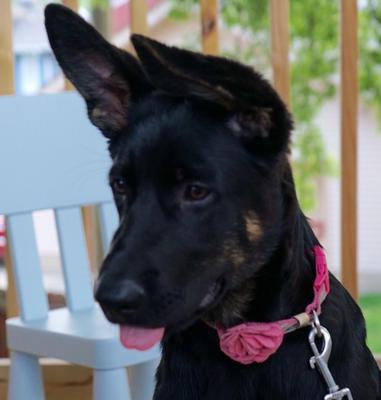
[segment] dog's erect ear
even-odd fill
[[[271,85],[259,74],[249,67],[225,58],[205,55],[164,45],[141,35],[133,35],[132,40],[138,56],[147,75],[153,86],[170,95],[196,98],[216,104],[226,110],[230,116],[229,125],[233,133],[241,138],[253,149],[277,153],[287,149],[292,126],[292,120],[287,108]]]
[[[89,117],[93,124],[100,128],[105,136],[111,138],[120,132],[127,124],[128,103],[150,92],[151,88],[139,63],[132,55],[115,47],[109,43],[90,25],[79,16],[68,8],[57,4],[51,4],[45,8],[45,24],[50,44],[59,63],[65,74],[85,99],[87,104]]]

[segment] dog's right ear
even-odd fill
[[[205,101],[218,106],[224,111],[227,118],[227,125],[231,133],[242,140],[246,147],[257,154],[270,156],[277,155],[288,150],[292,125],[292,119],[285,104],[271,85],[258,73],[254,69],[229,59],[197,53],[163,44],[144,36],[134,34],[131,39],[144,70],[153,86],[170,96],[189,98]]]
[[[129,104],[141,97],[146,95],[151,91],[151,87],[146,78],[137,59],[130,54],[117,48],[109,43],[89,24],[68,8],[57,4],[49,4],[45,10],[45,24],[50,44],[59,64],[67,77],[79,91],[86,101],[90,120],[99,128],[106,137],[113,138],[127,126]]]

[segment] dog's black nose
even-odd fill
[[[139,285],[135,282],[131,280],[125,280],[118,282],[106,283],[101,281],[97,283],[95,294],[95,299],[99,302],[103,309],[109,309],[115,312],[127,313],[135,311],[141,306],[145,298],[145,293],[144,288]]]

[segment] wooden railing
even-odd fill
[[[271,47],[273,75],[273,85],[281,96],[284,102],[290,106],[290,80],[289,57],[289,0],[270,0],[270,14],[271,36]]]
[[[357,206],[356,202],[357,192],[357,100],[358,96],[357,83],[357,0],[341,0],[341,165],[341,243],[342,265],[342,281],[354,297],[358,297],[357,254]],[[270,0],[271,34],[273,77],[274,85],[286,103],[290,105],[289,38],[289,0]],[[70,398],[83,400],[90,398],[91,374],[85,369],[77,367],[70,367],[57,362],[45,361],[46,380],[48,399]],[[12,41],[12,33],[10,5],[11,0],[0,0],[0,94],[12,94],[14,89]],[[204,52],[210,54],[219,54],[218,39],[219,35],[218,24],[218,0],[200,0],[201,10],[202,43]],[[147,19],[147,3],[142,0],[131,0],[132,32],[149,34]],[[12,277],[10,259],[7,257],[7,268],[10,279],[8,288],[7,305],[8,315],[16,315],[17,305]],[[7,360],[0,362],[0,398],[7,373]],[[84,214],[88,235],[94,230],[94,216],[87,215],[85,210]],[[65,4],[76,10],[78,6],[78,0],[64,0]],[[66,89],[73,88],[66,82]]]
[[[357,10],[357,0],[341,0],[341,238],[342,244],[341,249],[342,281],[354,298],[358,298],[357,251],[357,142],[358,100],[358,79],[357,72],[358,52],[357,23],[358,19]]]
[[[219,53],[218,18],[218,0],[201,0],[200,4],[201,6],[201,22],[202,42],[202,46],[203,52],[207,54],[216,55]]]

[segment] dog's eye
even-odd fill
[[[125,194],[127,190],[127,186],[126,181],[124,178],[116,178],[118,179],[114,179],[111,184],[114,191],[119,194],[122,195],[124,195]]]
[[[205,187],[198,185],[190,185],[186,187],[184,195],[185,200],[192,201],[199,201],[204,199],[209,195],[210,191]]]

